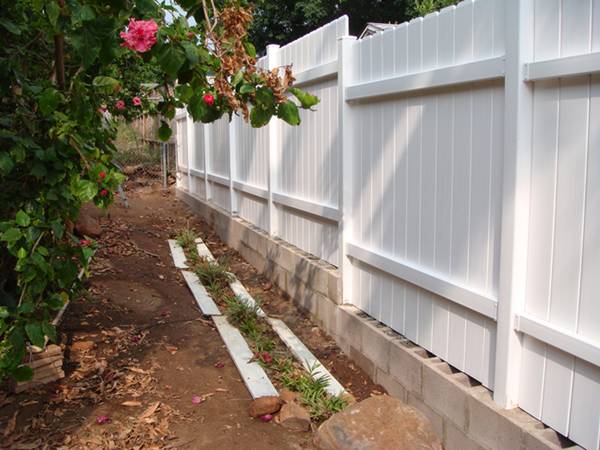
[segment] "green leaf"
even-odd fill
[[[287,102],[279,105],[278,110],[278,117],[285,121],[289,124],[294,126],[299,125],[301,121],[298,108],[296,104],[293,101],[289,100]]]
[[[268,124],[272,116],[270,112],[256,105],[252,110],[250,114],[251,126],[257,128],[264,126]]]
[[[253,86],[249,84],[243,84],[240,89],[240,94],[246,94],[253,93],[255,90],[254,86]]]
[[[109,94],[113,93],[117,91],[120,85],[119,81],[111,77],[105,76],[98,76],[93,79],[92,84],[100,93]]]
[[[302,108],[306,109],[310,109],[311,107],[316,105],[320,102],[319,98],[313,95],[307,93],[297,88],[290,87],[288,90],[300,101]]]
[[[0,20],[0,25],[3,27],[12,34],[19,35],[21,34],[21,30],[18,25],[6,19],[2,18]]]
[[[73,18],[77,23],[82,22],[83,22],[95,19],[96,16],[92,8],[88,5],[84,5],[79,8],[76,11],[73,16]]]
[[[190,42],[184,40],[181,44],[184,50],[185,54],[186,57],[190,64],[190,65],[194,65],[199,62],[199,57],[196,46]]]
[[[45,336],[41,326],[39,323],[29,323],[25,325],[25,330],[30,341],[35,346],[43,348],[45,344],[45,340],[44,336]]]
[[[172,131],[170,127],[166,122],[162,121],[160,126],[158,130],[158,135],[159,139],[165,142],[168,141],[172,134]]]
[[[18,367],[12,371],[12,374],[16,381],[21,382],[30,380],[33,376],[33,370],[28,366],[20,366]]]
[[[56,328],[51,324],[46,321],[45,320],[42,324],[42,330],[45,336],[47,336],[51,341],[55,342],[57,341],[57,337]]]
[[[56,27],[57,21],[60,14],[60,9],[58,3],[54,1],[48,1],[50,2],[46,2],[46,10],[49,20],[53,27]]]
[[[158,56],[157,55],[157,60],[162,69],[172,78],[177,78],[178,73],[185,61],[186,57],[181,49],[173,44],[169,44],[162,47]]]
[[[272,90],[265,87],[261,87],[256,90],[256,95],[255,95],[257,106],[261,107],[265,109],[269,109],[275,105],[275,100]]]
[[[21,247],[17,253],[17,257],[20,259],[25,259],[28,255],[27,251],[23,248]]]
[[[14,164],[12,159],[9,154],[5,152],[1,152],[0,155],[0,175],[2,176],[8,176],[14,167]]]
[[[46,88],[38,98],[38,103],[41,111],[43,115],[47,116],[55,110],[61,101],[62,97],[59,91],[53,88]]]
[[[194,92],[193,88],[187,84],[182,84],[184,85],[178,85],[175,89],[176,94],[179,100],[185,103],[188,103],[192,96],[193,96]]]
[[[240,70],[232,77],[231,81],[231,85],[235,87],[236,86],[242,81],[243,77],[243,72],[244,71]]]
[[[76,185],[74,194],[78,197],[81,202],[85,203],[91,201],[96,195],[98,191],[98,184],[89,180],[79,180]]]
[[[249,42],[245,42],[244,45],[246,51],[250,57],[255,58],[256,56],[256,50],[253,44]]]
[[[24,227],[28,227],[31,222],[29,215],[22,210],[19,210],[16,214],[15,219],[16,222],[19,226]]]
[[[1,235],[0,240],[1,241],[10,242],[8,243],[15,242],[23,237],[23,235],[21,231],[17,228],[10,228],[7,230]]]
[[[0,306],[0,319],[4,319],[8,317],[9,315],[9,313],[7,307],[3,306]]]

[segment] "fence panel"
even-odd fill
[[[482,294],[495,301],[497,297],[503,136],[503,85],[499,82],[493,81],[358,102],[353,107],[358,123],[352,135],[357,147],[354,156],[355,206],[352,243],[373,256],[381,256],[448,282]],[[488,386],[493,386],[494,317],[478,314],[399,278],[392,278],[367,264],[355,264],[355,298],[362,309]],[[356,46],[360,67],[358,84],[374,82],[396,76],[417,73],[493,57],[502,52],[501,35],[494,35],[494,28],[502,26],[503,11],[494,0],[464,3],[359,41]]]
[[[533,122],[530,226],[525,313],[548,326],[571,334],[578,338],[600,343],[600,328],[597,323],[600,312],[598,270],[600,262],[600,241],[597,230],[600,224],[600,150],[600,76],[587,74],[560,79],[536,80],[533,89]],[[526,334],[524,342],[520,406],[561,433],[589,448],[596,448],[600,439],[600,368]],[[590,11],[600,8],[600,1],[536,1],[534,52],[534,61],[560,59],[597,51],[599,46],[600,22],[591,19]]]
[[[297,199],[322,207],[338,209],[340,180],[340,153],[338,115],[337,58],[337,39],[348,34],[348,18],[345,16],[279,49],[281,65],[292,64],[301,86],[320,98],[320,102],[315,112],[301,111],[302,126],[298,127],[281,127],[281,143],[278,147],[277,159],[280,163],[275,188],[280,200],[292,200],[277,205],[277,232],[280,237],[306,251],[334,264],[339,265],[337,219],[328,219],[294,206],[292,202]]]

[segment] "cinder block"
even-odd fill
[[[389,395],[399,399],[406,403],[407,400],[407,391],[403,385],[399,381],[389,374],[377,368],[376,371],[375,382],[379,384],[386,389]]]
[[[268,254],[267,250],[268,246],[268,242],[270,239],[266,233],[263,233],[259,231],[255,231],[256,245],[256,251],[264,257],[267,258]]]
[[[442,415],[435,411],[427,405],[420,399],[413,394],[408,391],[407,398],[407,403],[420,411],[430,420],[432,427],[434,431],[441,440],[443,440],[443,427],[444,427]]]
[[[450,421],[446,420],[444,424],[445,431],[443,444],[445,450],[487,450],[481,446],[470,438],[463,432],[453,425]]]
[[[366,356],[354,347],[350,346],[349,356],[353,361],[355,363],[372,379],[376,378],[375,377],[375,366],[373,362]]]
[[[267,241],[266,255],[268,260],[276,262],[278,261],[281,246],[279,240],[276,240],[270,237]]]
[[[349,345],[359,350],[362,350],[362,333],[361,329],[364,325],[362,319],[357,315],[358,311],[355,307],[343,305],[338,308],[338,326],[337,335],[348,342]]]
[[[460,430],[467,431],[468,419],[468,395],[465,387],[451,380],[451,371],[448,365],[436,359],[432,361],[424,360],[423,369],[423,382],[422,389],[424,402],[438,412],[445,416],[455,424]]]
[[[391,345],[391,337],[385,333],[385,326],[379,326],[379,323],[373,320],[365,320],[362,329],[362,346],[361,351],[373,361],[376,366],[386,372],[389,372],[390,349]]]
[[[327,298],[321,295],[315,294],[318,299],[317,308],[317,316],[321,325],[325,330],[329,334],[334,336],[337,331],[338,307],[332,302]]]
[[[422,373],[424,361],[415,353],[414,349],[403,345],[402,341],[398,339],[394,339],[391,343],[389,361],[389,372],[410,391],[417,396],[422,397]]]
[[[493,401],[491,392],[482,387],[473,390],[472,394],[468,398],[469,421],[468,434],[483,446],[490,449],[496,450],[501,450],[511,448],[519,448],[524,439],[524,427],[533,423],[536,420],[519,409],[509,410],[505,410],[501,408]]]
[[[539,427],[536,429],[527,429],[524,435],[523,448],[527,450],[585,450],[581,447],[576,445],[570,445],[566,443],[566,439],[562,437],[556,432],[550,428],[546,428],[539,422]]]
[[[337,304],[342,304],[342,296],[341,279],[339,271],[335,270],[328,270],[327,272],[328,286],[327,295],[331,301]]]
[[[257,271],[261,273],[265,271],[267,267],[267,262],[264,257],[262,257],[259,253],[252,249],[244,245],[242,245],[238,250],[241,255],[246,261],[257,269]]]

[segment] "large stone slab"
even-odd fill
[[[334,415],[319,427],[315,440],[316,445],[322,450],[442,450],[442,446],[429,421],[422,413],[397,399],[384,395],[369,398],[361,402],[357,403]]]

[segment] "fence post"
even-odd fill
[[[279,147],[280,135],[280,124],[278,119],[273,117],[268,125],[269,145],[269,152],[268,190],[269,234],[272,236],[278,234],[277,223],[277,212],[273,200],[273,194],[276,188],[280,165],[280,151]],[[272,70],[280,65],[279,60],[279,45],[271,44],[266,47],[267,55],[267,60],[268,70]]]
[[[191,172],[194,167],[196,163],[195,159],[195,144],[194,121],[190,115],[186,110],[186,123],[187,145],[187,157],[189,187],[189,191],[192,195],[197,193],[196,178]]]
[[[237,199],[234,187],[234,173],[236,164],[237,150],[237,126],[238,120],[236,115],[233,115],[231,120],[228,125],[229,139],[229,179],[230,201],[230,212],[232,216],[236,215],[238,207],[237,206]]]
[[[209,165],[209,157],[210,135],[210,124],[203,124],[203,125],[204,149],[203,155],[204,163],[204,173],[205,195],[205,199],[207,202],[211,200],[210,192],[210,188],[208,179]]]
[[[339,220],[338,224],[339,262],[342,278],[342,303],[352,303],[352,264],[346,252],[346,244],[351,237],[353,202],[353,188],[352,183],[354,148],[352,136],[353,125],[352,108],[346,99],[346,88],[351,85],[356,72],[353,47],[357,41],[355,36],[343,36],[338,39],[338,122],[340,139],[339,174]]]
[[[516,317],[524,307],[526,280],[528,236],[532,121],[532,87],[524,81],[524,64],[532,60],[533,0],[505,0],[504,4],[505,22],[506,58],[505,92],[503,189],[500,264],[498,302],[494,399],[502,407],[509,408],[517,405],[518,401],[522,339],[514,326]]]

